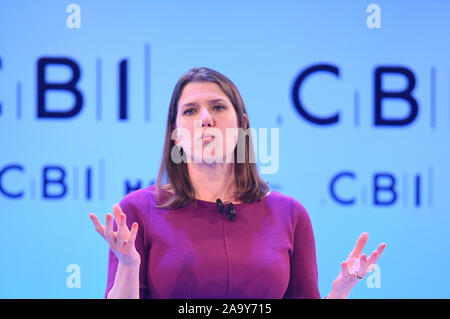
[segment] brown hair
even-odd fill
[[[238,127],[245,130],[250,127],[250,121],[245,128],[245,120],[243,114],[247,114],[243,100],[237,88],[227,77],[220,73],[211,69],[203,67],[193,68],[187,72],[178,80],[173,91],[169,107],[166,128],[165,139],[160,167],[156,181],[155,189],[157,201],[157,207],[162,208],[170,208],[174,209],[183,206],[189,202],[195,200],[195,192],[190,181],[186,162],[182,161],[178,164],[171,160],[171,152],[175,144],[171,137],[177,116],[178,106],[178,102],[184,88],[189,82],[210,82],[215,83],[220,87],[230,100],[236,112],[238,121]],[[237,163],[237,147],[234,151],[234,175],[237,188],[233,197],[241,202],[248,203],[258,201],[265,197],[269,190],[269,186],[262,179],[258,173],[256,163],[252,163],[247,159],[255,158],[251,134],[246,134],[245,153],[245,163]],[[161,190],[167,191],[170,189],[174,192],[169,197],[165,197],[164,202]],[[166,178],[163,185],[163,177]]]

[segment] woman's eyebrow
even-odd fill
[[[214,99],[209,101],[210,104],[215,103],[226,103],[226,101],[222,99]]]
[[[225,103],[226,105],[226,101],[222,99],[215,99],[211,100],[208,100],[209,104],[218,103]],[[198,103],[194,102],[188,102],[190,103],[186,103],[181,106],[182,108],[187,107],[194,106],[198,106]]]
[[[198,104],[194,102],[189,102],[191,103],[186,103],[181,106],[181,108],[183,108],[193,106],[198,106]]]

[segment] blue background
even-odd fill
[[[326,295],[360,234],[366,230],[370,238],[363,252],[370,254],[382,241],[388,244],[380,260],[380,288],[369,288],[363,279],[349,295],[354,298],[449,298],[450,260],[448,232],[450,225],[450,80],[449,1],[195,1],[0,1],[0,171],[11,165],[19,165],[23,170],[8,170],[1,176],[0,185],[10,192],[24,192],[20,198],[11,198],[0,191],[1,233],[0,298],[102,298],[106,283],[107,245],[95,231],[87,214],[94,211],[104,222],[104,216],[126,193],[126,183],[145,188],[156,176],[160,161],[168,106],[173,87],[180,76],[194,66],[205,66],[222,72],[236,84],[244,99],[252,128],[280,128],[279,169],[276,174],[263,175],[273,189],[294,197],[308,209],[315,231],[321,295]],[[82,72],[77,87],[83,95],[82,111],[70,119],[46,119],[37,117],[37,62],[42,57],[62,57],[74,60]],[[412,71],[417,83],[412,93],[418,104],[418,115],[412,123],[402,126],[374,126],[374,71],[379,66],[401,66]],[[307,68],[317,64],[330,64],[339,68],[339,76],[324,72],[313,74],[301,86],[301,99],[309,112],[318,116],[340,115],[339,123],[323,126],[308,122],[296,111],[291,94],[296,77]],[[118,120],[119,61],[128,60],[128,119]],[[58,166],[65,174],[66,195],[55,199],[42,197],[44,188],[54,194],[61,193],[61,186],[42,183],[45,166]],[[396,201],[389,205],[374,205],[373,197],[378,194],[386,202],[393,192],[375,190],[374,179],[377,173],[388,173],[395,177]],[[48,110],[68,110],[75,101],[71,93],[49,91],[46,96]],[[398,99],[383,101],[384,116],[402,118],[409,114],[410,104]],[[334,175],[349,171],[355,176],[337,181],[335,191],[341,198],[355,198],[354,205],[342,205],[331,196],[330,185]],[[71,69],[52,66],[46,72],[47,81],[64,82],[72,77]],[[81,9],[81,28],[67,28],[67,5],[77,3]],[[381,8],[381,28],[368,28],[366,7],[374,2]],[[401,91],[406,85],[406,77],[391,75],[383,79],[384,90]],[[70,263],[80,265],[81,288],[69,288],[66,283]],[[415,204],[416,176],[420,176],[420,205]],[[91,172],[91,197],[87,198],[86,173]],[[53,178],[58,179],[61,171],[54,171]]]

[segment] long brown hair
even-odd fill
[[[178,107],[178,102],[184,88],[189,82],[210,82],[215,83],[220,87],[230,100],[236,112],[238,121],[238,127],[245,130],[251,127],[249,119],[246,128],[244,114],[247,114],[243,100],[237,88],[227,77],[220,73],[211,69],[203,67],[198,67],[190,70],[181,77],[176,84],[171,97],[167,119],[165,139],[161,163],[155,185],[155,189],[157,201],[157,207],[174,209],[185,205],[190,201],[195,201],[195,191],[192,186],[189,176],[186,162],[176,163],[171,160],[171,152],[175,144],[171,137],[174,127],[177,115]],[[258,201],[265,197],[269,189],[268,184],[262,180],[257,170],[257,164],[249,161],[249,158],[255,158],[251,134],[246,134],[245,153],[245,163],[237,163],[237,146],[234,151],[234,171],[235,183],[237,187],[233,197],[241,202],[248,203]],[[166,191],[171,190],[171,192],[163,194],[162,190]],[[240,134],[238,138],[242,138]]]

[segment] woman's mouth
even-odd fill
[[[210,142],[215,139],[215,136],[213,135],[206,135],[202,136],[202,141],[205,142]]]

